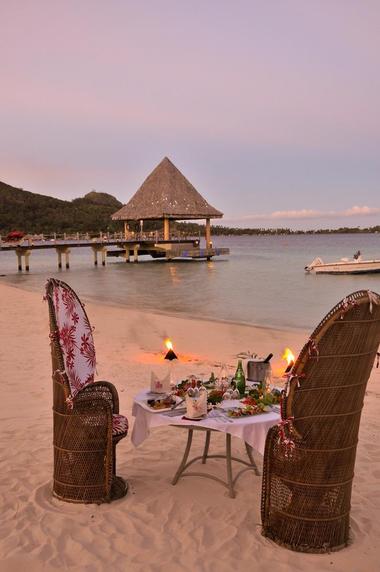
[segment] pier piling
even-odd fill
[[[32,252],[28,250],[24,252],[25,262],[25,269],[28,273],[29,271],[29,258],[31,253]]]
[[[22,270],[22,251],[20,251],[16,250],[16,254],[18,262],[18,271],[21,272]]]
[[[94,266],[98,266],[98,253],[102,253],[101,254],[102,267],[106,265],[107,247],[102,245],[92,245],[91,247],[93,251],[94,261]]]
[[[102,266],[105,266],[106,265],[106,261],[107,249],[106,247],[103,247],[101,251],[102,255]]]
[[[16,252],[18,268],[18,271],[21,272],[23,268],[22,259],[24,256],[24,261],[25,271],[29,272],[30,268],[29,261],[31,250],[30,250],[23,248],[18,248],[14,251]]]
[[[66,269],[70,269],[69,259],[70,249],[66,246],[61,246],[56,248],[58,263],[58,269],[62,269],[62,256],[64,253],[65,257],[65,265]]]

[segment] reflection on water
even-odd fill
[[[227,320],[252,324],[307,328],[313,327],[336,302],[350,292],[363,288],[380,291],[380,275],[344,276],[317,276],[304,274],[304,266],[317,256],[329,261],[352,255],[356,250],[361,250],[365,258],[380,258],[380,234],[368,235],[279,236],[213,238],[215,246],[225,246],[231,248],[231,256],[224,258],[216,258],[211,261],[193,261],[167,262],[163,260],[148,261],[137,264],[127,264],[121,259],[110,258],[106,267],[94,267],[90,249],[72,249],[70,261],[71,269],[58,271],[55,251],[33,252],[30,259],[31,273],[18,274],[15,253],[0,253],[0,274],[6,274],[1,280],[25,288],[42,291],[46,277],[54,276],[66,281],[84,298],[122,305],[197,317]]]
[[[175,263],[170,263],[169,270],[172,284],[174,285],[180,283],[181,280],[177,272],[177,268]]]

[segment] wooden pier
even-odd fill
[[[35,250],[56,249],[58,269],[62,269],[64,263],[66,269],[70,268],[70,249],[86,247],[92,249],[94,266],[98,266],[98,256],[101,256],[101,264],[105,267],[107,256],[122,257],[128,262],[137,263],[141,255],[149,255],[153,258],[165,259],[169,261],[182,258],[211,260],[212,256],[229,255],[229,248],[214,248],[211,238],[211,219],[221,218],[224,214],[208,203],[166,156],[146,179],[127,204],[111,216],[114,221],[124,221],[124,232],[113,235],[100,233],[99,237],[90,238],[88,233],[81,238],[77,232],[74,236],[68,236],[49,238],[41,236],[27,237],[17,242],[2,243],[0,236],[0,252],[12,250],[17,254],[18,271],[30,271],[30,255]],[[170,225],[179,220],[198,220],[205,219],[205,247],[200,247],[200,238],[189,238],[174,229]],[[162,223],[163,229],[144,233],[144,221],[153,221]],[[140,232],[129,229],[130,222],[140,226]]]
[[[127,263],[132,262],[137,263],[141,255],[149,255],[154,259],[165,259],[169,261],[182,258],[191,259],[201,259],[210,260],[213,256],[229,255],[229,248],[214,248],[211,243],[207,248],[201,248],[199,239],[174,238],[170,240],[163,240],[157,236],[153,237],[142,234],[131,238],[113,237],[104,235],[96,238],[80,238],[78,234],[73,238],[55,238],[51,239],[29,238],[13,243],[0,242],[0,252],[14,251],[16,255],[18,271],[30,272],[30,257],[33,251],[56,249],[58,269],[70,268],[70,256],[72,248],[88,248],[92,251],[93,265],[98,266],[98,257],[100,257],[101,263],[105,267],[107,257],[122,257]]]

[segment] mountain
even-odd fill
[[[34,193],[0,182],[0,234],[4,235],[15,229],[28,233],[51,233],[76,232],[87,231],[92,232],[121,230],[121,224],[111,220],[111,215],[122,207],[122,203],[111,195],[94,191],[87,194],[83,197],[68,201]]]

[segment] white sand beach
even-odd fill
[[[368,387],[361,425],[351,509],[352,545],[333,554],[313,555],[295,553],[280,547],[261,536],[260,517],[261,479],[248,471],[237,482],[237,497],[231,500],[223,486],[206,479],[187,478],[172,487],[171,479],[179,463],[185,443],[185,432],[173,427],[155,429],[140,447],[134,448],[128,436],[117,447],[118,474],[128,480],[130,489],[127,496],[110,504],[96,505],[78,505],[61,502],[51,496],[53,463],[51,366],[48,333],[48,308],[41,295],[0,284],[0,365],[1,379],[0,456],[0,572],[14,572],[26,569],[30,572],[61,570],[94,572],[103,571],[228,572],[260,570],[264,572],[325,572],[374,572],[379,569],[380,507],[379,479],[380,475],[380,369],[374,369]],[[88,303],[86,308],[95,331],[99,379],[112,381],[120,393],[120,412],[127,415],[132,426],[131,410],[134,395],[148,385],[151,370],[163,375],[167,367],[162,361],[163,337],[172,337],[180,359],[176,367],[178,378],[192,373],[209,375],[222,361],[235,366],[237,353],[248,349],[263,355],[274,353],[274,372],[279,375],[283,368],[280,355],[286,345],[297,352],[306,340],[309,332],[277,330],[168,316]],[[224,436],[217,434],[212,441],[213,450],[223,452]],[[223,463],[211,461],[211,467],[223,477],[225,469]],[[233,451],[244,455],[242,443],[233,438]]]

